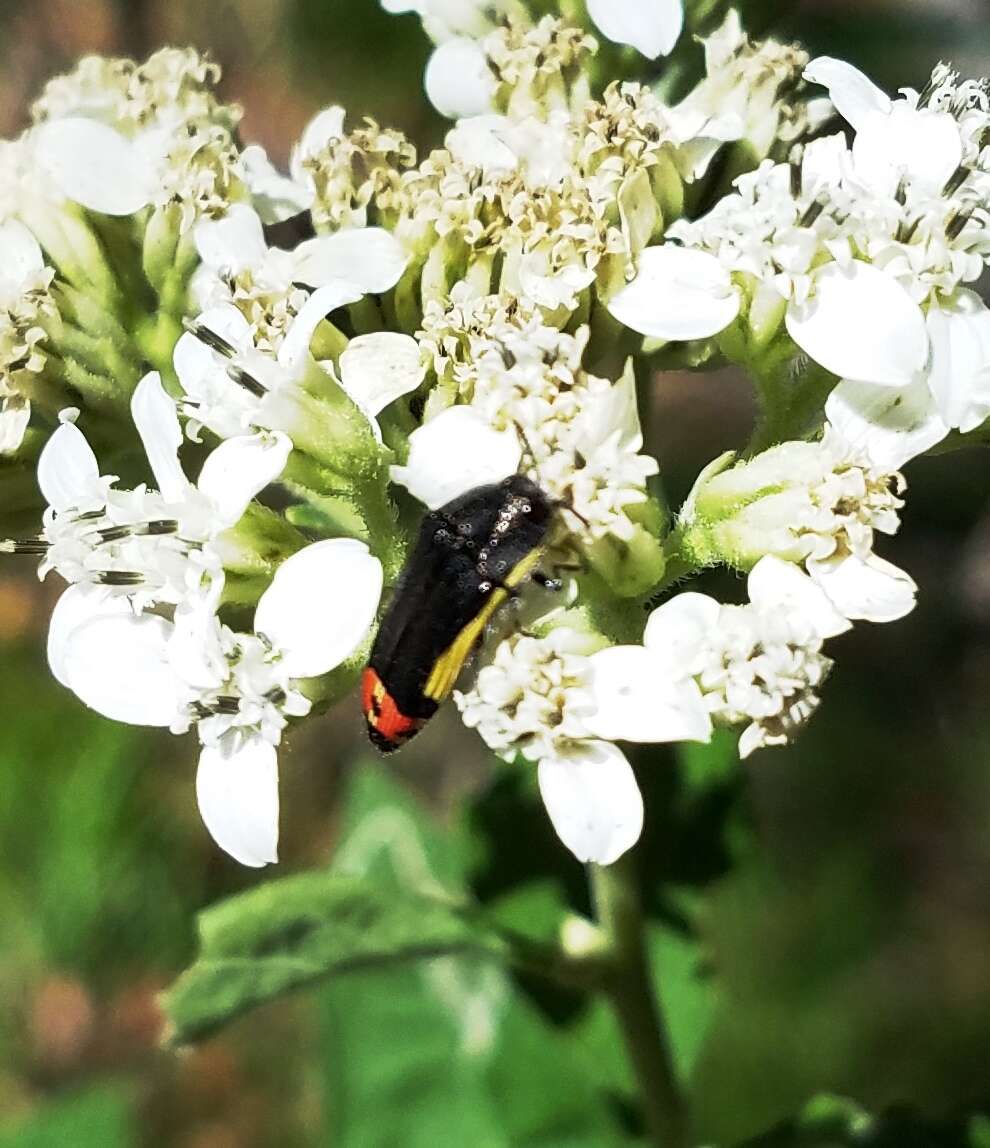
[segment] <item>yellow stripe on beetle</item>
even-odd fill
[[[494,589],[479,612],[458,634],[454,640],[436,661],[424,688],[425,696],[438,702],[444,701],[453,688],[466,659],[496,611],[509,597],[507,589],[500,587]],[[538,564],[543,552],[541,547],[532,551],[513,568],[504,580],[504,587],[511,589],[522,583]]]

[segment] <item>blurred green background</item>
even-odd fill
[[[47,613],[58,590],[10,559],[0,576],[0,1146],[259,1148],[611,1143],[582,1105],[587,1088],[615,1083],[614,1118],[624,1123],[624,1072],[598,1016],[568,997],[512,996],[501,973],[449,962],[377,977],[368,974],[277,1003],[183,1056],[161,1051],[156,995],[192,957],[196,910],[265,879],[218,853],[200,824],[193,795],[194,744],[100,722],[50,680],[42,656]],[[728,876],[704,832],[667,836],[665,809],[678,800],[673,763],[658,757],[641,865],[706,886],[704,959],[720,987],[677,1021],[697,1033],[694,1102],[698,1129],[713,1142],[736,1143],[783,1119],[820,1091],[847,1094],[874,1110],[911,1103],[936,1121],[990,1100],[990,474],[985,450],[912,463],[903,533],[883,552],[913,573],[922,588],[919,608],[905,623],[857,630],[835,644],[836,668],[819,715],[796,747],[761,753],[746,766],[744,790],[756,833],[733,843],[742,861]],[[42,82],[88,51],[141,56],[168,42],[209,49],[224,66],[226,94],[245,105],[244,133],[282,160],[311,113],[333,101],[403,128],[422,144],[438,141],[442,128],[418,93],[428,46],[414,17],[387,18],[375,0],[6,0],[0,7],[0,133],[17,133]],[[493,784],[477,744],[446,717],[387,769],[369,767],[356,703],[301,728],[283,756],[282,873],[370,852],[398,876],[420,869],[440,881],[457,869],[485,899],[509,896],[529,872],[542,878],[526,911],[537,914],[564,891],[579,902],[582,870],[557,843],[536,805],[521,823],[510,780]],[[888,87],[922,84],[933,62],[950,58],[967,74],[990,72],[990,20],[983,0],[901,0],[896,4],[815,1],[780,5],[780,28],[812,49],[852,59]],[[657,380],[653,435],[673,499],[683,494],[700,465],[742,438],[749,415],[745,385],[727,375]],[[550,1091],[564,1112],[558,1139],[494,1130],[503,1097],[528,1094]],[[717,821],[728,786],[713,790],[697,816]],[[581,1032],[545,1069],[546,1051],[562,1032]],[[493,1056],[496,1028],[514,1055]],[[471,819],[460,813],[469,794],[479,802]],[[935,1131],[912,1143],[938,1145]]]

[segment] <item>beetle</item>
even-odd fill
[[[500,482],[476,487],[425,516],[416,544],[402,572],[374,642],[362,680],[362,705],[372,743],[385,753],[397,750],[418,732],[450,694],[464,664],[498,609],[517,593],[517,587],[537,570],[558,505],[531,480],[517,473]]]

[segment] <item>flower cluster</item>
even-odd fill
[[[580,859],[610,863],[638,839],[645,809],[622,744],[709,740],[717,727],[739,729],[739,756],[790,741],[816,711],[832,662],[823,645],[858,621],[891,622],[914,608],[919,587],[874,548],[899,529],[909,461],[931,449],[986,439],[990,412],[990,313],[974,288],[990,258],[990,88],[940,66],[925,89],[892,99],[846,63],[746,35],[734,10],[673,0],[588,0],[576,16],[519,0],[382,0],[390,12],[416,12],[436,46],[425,75],[426,94],[453,122],[440,147],[422,155],[402,133],[332,106],[319,112],[290,147],[287,172],[238,135],[239,110],[216,97],[218,66],[191,50],[164,49],[143,63],[90,57],[45,87],[26,132],[0,146],[0,455],[37,470],[39,526],[1,549],[34,556],[67,584],[50,621],[51,673],[91,708],[115,720],[195,733],[200,745],[197,794],[204,821],[222,848],[249,866],[276,860],[278,828],[277,750],[288,724],[349,694],[372,642],[384,591],[409,592],[399,573],[424,515],[479,487],[521,473],[544,492],[553,522],[538,550],[545,588],[524,585],[533,555],[497,589],[517,600],[453,695],[465,722],[504,760],[536,764],[541,795],[560,838]],[[704,466],[679,511],[667,504],[655,451],[654,371],[724,363],[743,368],[753,381],[761,411],[750,442]],[[715,564],[746,573],[748,600],[734,605],[674,585]],[[705,30],[703,62],[681,32]],[[852,131],[823,135],[836,112]],[[675,58],[661,82],[650,61]]]

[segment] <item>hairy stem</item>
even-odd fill
[[[668,1037],[653,984],[648,960],[643,918],[634,868],[630,856],[626,855],[610,867],[590,866],[590,879],[593,899],[600,926],[605,934],[611,958],[603,986],[612,1004],[638,1085],[650,1142],[658,1148],[688,1148],[686,1104],[678,1086],[670,1053]]]

